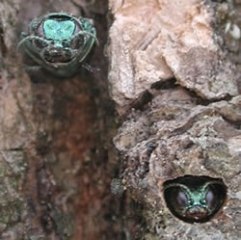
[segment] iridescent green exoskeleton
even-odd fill
[[[223,205],[226,199],[227,189],[225,185],[221,179],[217,179],[204,176],[195,176],[188,175],[171,180],[167,181],[163,185],[164,194],[164,198],[167,206],[173,215],[182,220],[186,222],[192,223],[196,222],[201,223],[209,221],[220,209]]]
[[[68,77],[74,75],[79,69],[82,63],[88,55],[97,39],[96,38],[96,31],[90,19],[82,18],[77,18],[62,12],[60,13],[51,13],[39,18],[35,18],[29,25],[28,33],[23,33],[23,39],[20,41],[18,46],[25,54],[29,58],[34,62],[34,67],[38,66],[58,77]]]

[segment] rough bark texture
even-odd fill
[[[160,239],[219,239],[236,240],[240,239],[241,229],[240,205],[241,181],[241,166],[240,155],[241,133],[240,129],[241,115],[241,98],[239,94],[240,74],[240,17],[238,1],[231,2],[217,1],[185,0],[181,1],[175,0],[128,0],[124,1],[110,0],[109,5],[113,15],[113,23],[110,29],[110,43],[109,47],[110,63],[109,81],[111,95],[116,104],[117,111],[121,114],[123,122],[114,138],[114,142],[122,162],[122,168],[120,172],[120,178],[113,181],[113,188],[116,192],[125,190],[128,195],[135,199],[142,207],[139,213],[142,217],[142,222],[136,222],[131,234],[133,239],[155,240]],[[189,224],[175,218],[167,208],[163,198],[163,182],[185,175],[206,176],[222,178],[228,188],[228,198],[224,207],[213,219],[203,224]]]
[[[119,212],[118,203],[112,210],[110,190],[111,175],[115,162],[109,160],[107,150],[108,142],[107,129],[112,129],[112,115],[111,106],[108,102],[107,83],[107,60],[104,56],[103,50],[107,34],[106,16],[107,12],[107,1],[74,1],[2,0],[0,4],[0,81],[1,85],[0,94],[0,218],[0,239],[6,240],[49,239],[76,239],[80,240],[117,239],[121,236],[121,229],[116,222],[115,214]],[[26,74],[20,55],[17,51],[17,45],[22,31],[26,31],[29,21],[36,17],[57,11],[63,11],[79,16],[81,15],[93,19],[97,28],[99,44],[93,51],[88,63],[93,68],[92,72],[83,71],[70,79],[53,79],[48,76],[39,75],[37,83]]]
[[[240,75],[240,5],[238,1],[162,0],[109,0],[109,9],[114,18],[110,29],[108,53],[110,58],[109,89],[122,123],[114,137],[115,151],[108,141],[110,134],[116,125],[107,91],[107,61],[104,55],[104,47],[107,37],[107,1],[61,0],[2,0],[0,4],[0,180],[0,240],[59,239],[95,240],[100,239],[122,240],[127,239],[147,240],[168,239],[221,239],[240,240],[241,228],[240,206],[241,199],[240,124],[241,120]],[[94,50],[88,62],[94,70],[89,72],[83,70],[73,78],[62,80],[40,75],[35,79],[28,77],[16,48],[22,31],[26,31],[29,20],[56,10],[92,18],[97,29],[99,44]],[[188,174],[222,178],[228,188],[228,199],[222,210],[211,220],[204,224],[188,224],[175,218],[166,207],[162,190],[164,181]],[[110,182],[115,177],[111,185],[116,196],[112,197],[110,191]]]

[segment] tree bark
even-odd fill
[[[4,240],[13,239],[76,239],[80,240],[113,239],[117,240],[142,239],[150,240],[165,239],[240,239],[240,194],[241,190],[240,135],[241,110],[240,85],[240,3],[236,2],[189,0],[177,1],[157,0],[109,0],[109,10],[113,17],[109,33],[109,46],[105,49],[107,38],[107,1],[3,0],[0,4],[0,111],[0,180],[0,238]],[[39,75],[37,80],[26,74],[22,59],[16,48],[22,31],[26,31],[29,21],[35,17],[63,10],[74,15],[92,18],[97,29],[99,45],[95,47],[88,61],[93,70],[89,72],[83,70],[73,78],[60,79]],[[221,178],[229,190],[225,206],[206,224],[188,224],[173,216],[166,205],[163,195],[163,182],[187,175]],[[106,49],[110,58],[109,82],[107,87],[107,68]],[[111,98],[114,102],[119,116],[114,115]],[[115,148],[109,143],[113,135]],[[118,121],[121,126],[115,131]],[[111,99],[107,95],[110,88]]]
[[[0,76],[1,82],[0,119],[0,176],[1,180],[0,189],[0,238],[4,240],[13,239],[19,240],[36,239],[83,239],[87,240],[106,239],[117,239],[121,234],[121,227],[115,219],[119,211],[117,200],[114,208],[110,192],[110,184],[116,160],[108,158],[109,133],[113,127],[112,121],[113,115],[109,101],[107,89],[107,59],[103,54],[107,36],[107,1],[70,1],[2,0],[0,4]],[[31,19],[53,12],[64,11],[70,14],[87,17],[93,19],[97,30],[99,43],[92,52],[88,62],[93,72],[82,71],[72,78],[66,79],[58,79],[47,76],[39,75],[37,80],[26,74],[23,62],[16,46],[20,39],[20,33],[26,30]]]
[[[116,104],[116,108],[121,117],[122,124],[113,140],[121,160],[120,179],[116,179],[112,182],[115,192],[125,191],[126,195],[136,200],[141,206],[138,211],[139,218],[135,222],[134,227],[127,227],[130,239],[144,239],[149,240],[166,239],[239,239],[241,234],[240,223],[240,209],[241,175],[240,148],[241,138],[240,123],[241,119],[240,76],[240,3],[236,1],[213,1],[189,0],[185,1],[151,0],[130,0],[122,1],[110,0],[109,4],[114,20],[110,30],[110,43],[109,47],[110,65],[109,80],[111,96]],[[191,224],[180,220],[171,214],[163,197],[164,182],[187,176],[204,176],[223,180],[228,190],[228,195],[225,205],[215,216],[205,223],[201,224]]]

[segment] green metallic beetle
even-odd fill
[[[29,25],[28,33],[22,33],[23,37],[17,47],[22,50],[28,58],[30,58],[34,63],[34,67],[38,66],[38,68],[47,70],[49,72],[58,77],[70,77],[76,73],[91,50],[94,44],[97,40],[96,35],[96,31],[91,21],[85,18],[77,18],[61,12],[62,13],[51,13],[39,18],[33,19]]]
[[[203,223],[209,221],[220,209],[223,205],[226,199],[227,189],[222,180],[220,179],[211,178],[206,176],[195,176],[188,175],[171,180],[166,181],[163,186],[164,194],[164,198],[167,206],[173,215],[182,220],[189,223]]]

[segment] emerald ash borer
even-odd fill
[[[91,20],[82,17],[78,18],[62,12],[58,13],[51,13],[38,18],[33,19],[30,23],[27,33],[22,33],[22,38],[17,47],[26,55],[24,56],[32,60],[31,68],[35,69],[43,69],[52,74],[58,77],[68,77],[74,75],[79,69],[97,40],[95,27],[93,25]]]

